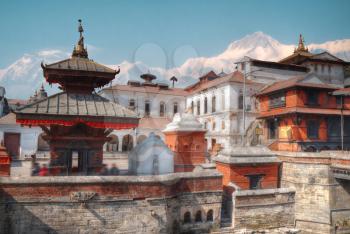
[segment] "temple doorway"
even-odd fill
[[[91,173],[92,171],[90,167],[89,166],[89,150],[85,149],[74,149],[70,150],[66,150],[65,152],[66,156],[65,158],[66,162],[65,161],[66,169],[65,167],[66,175],[87,175]]]
[[[122,151],[125,152],[130,151],[133,147],[133,140],[132,136],[128,134],[129,135],[125,135],[123,138],[122,143]]]
[[[4,135],[4,144],[9,154],[12,159],[16,159],[19,157],[20,141],[20,134],[18,133],[13,133],[5,132]]]

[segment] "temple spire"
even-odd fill
[[[82,24],[82,20],[80,19],[77,21],[79,22],[78,31],[80,34],[79,40],[78,41],[74,48],[72,55],[72,57],[75,57],[88,58],[88,54],[86,49],[84,45],[84,38],[83,34],[84,30]]]
[[[296,53],[297,52],[308,52],[308,48],[305,47],[304,43],[304,39],[301,33],[299,36],[299,41],[298,46],[295,50],[294,52]]]

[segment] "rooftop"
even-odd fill
[[[262,163],[274,163],[279,162],[275,153],[268,149],[267,147],[263,146],[233,146],[229,149],[223,150],[219,152],[218,156],[214,158],[214,160],[219,162],[231,164],[244,164],[257,163],[255,164]]]
[[[196,119],[194,115],[187,113],[178,113],[176,114],[175,114],[172,122],[167,125],[163,132],[175,132],[173,131],[179,132],[183,131],[186,132],[190,131],[191,132],[205,132],[206,130],[204,129],[202,124]]]
[[[16,112],[17,118],[21,123],[26,124],[26,120],[30,120],[32,123],[37,122],[37,124],[51,123],[52,124],[56,123],[58,124],[62,121],[76,121],[84,119],[87,121],[91,121],[98,120],[106,123],[110,121],[122,123],[124,121],[134,124],[138,124],[138,118],[136,114],[130,110],[118,104],[111,102],[107,99],[95,94],[85,94],[62,92],[19,108]],[[48,120],[54,121],[52,123]]]
[[[206,81],[208,80],[201,80],[198,82],[184,89],[187,91],[197,92],[226,83],[244,83],[244,77],[242,73],[238,71],[235,71],[231,73],[222,77],[218,77],[212,80]],[[246,80],[246,84],[264,85],[263,84],[247,79]]]
[[[338,89],[341,87],[339,85],[329,84],[320,82],[320,80],[315,75],[311,73],[304,76],[299,76],[283,81],[279,81],[272,84],[266,87],[260,91],[257,95],[262,95],[272,93],[278,91],[280,91],[294,87],[302,87],[313,88],[324,89],[328,89],[333,90]]]

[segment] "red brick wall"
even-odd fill
[[[165,137],[165,142],[170,149],[174,152],[174,168],[175,172],[192,171],[195,165],[197,165],[205,163],[205,154],[207,146],[205,139],[205,132],[168,132],[164,133]]]
[[[170,181],[160,182],[162,181],[150,182],[115,182],[105,183],[91,182],[91,184],[83,183],[71,183],[67,182],[66,184],[51,182],[48,184],[43,183],[11,184],[0,184],[0,197],[10,196],[15,197],[30,197],[43,198],[69,196],[71,192],[80,191],[94,191],[100,196],[112,196],[115,198],[141,199],[146,198],[168,196],[174,196],[180,193],[189,192],[218,191],[222,190],[222,177],[218,175],[218,176],[205,177],[205,176],[193,178],[179,177],[179,179],[174,182]],[[45,179],[49,177],[43,177],[41,178],[34,178],[37,179]]]
[[[249,189],[249,178],[245,175],[258,174],[264,174],[261,185],[263,189],[274,188],[278,188],[278,182],[279,164],[275,163],[267,164],[257,164],[256,166],[250,165],[232,165],[216,162],[216,166],[217,170],[223,174],[223,187],[227,186],[231,181],[243,189]]]

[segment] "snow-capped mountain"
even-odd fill
[[[180,82],[176,83],[178,87],[183,87],[195,82],[198,77],[211,70],[219,72],[223,69],[226,72],[230,72],[235,68],[234,63],[245,56],[263,60],[275,61],[287,56],[293,52],[295,45],[286,45],[261,32],[256,32],[233,42],[229,45],[226,50],[216,56],[210,57],[197,57],[188,59],[185,63],[178,67],[168,69],[149,67],[142,61],[134,61],[136,62],[125,61],[117,65],[107,65],[113,68],[120,67],[121,71],[114,83],[124,84],[129,80],[140,80],[139,76],[143,73],[150,71],[158,77],[157,82],[168,82],[169,77],[176,76]],[[34,54],[26,54],[8,67],[0,70],[0,85],[5,87],[7,96],[11,98],[27,98],[34,93],[35,90],[39,88],[44,81],[40,65],[41,61],[49,63],[69,57],[68,53],[58,50],[44,50]],[[307,43],[310,50],[319,52],[326,50],[344,60],[350,61],[350,39],[331,41],[320,44],[311,44]],[[55,88],[48,88],[46,84],[47,92],[52,93],[58,90]]]

